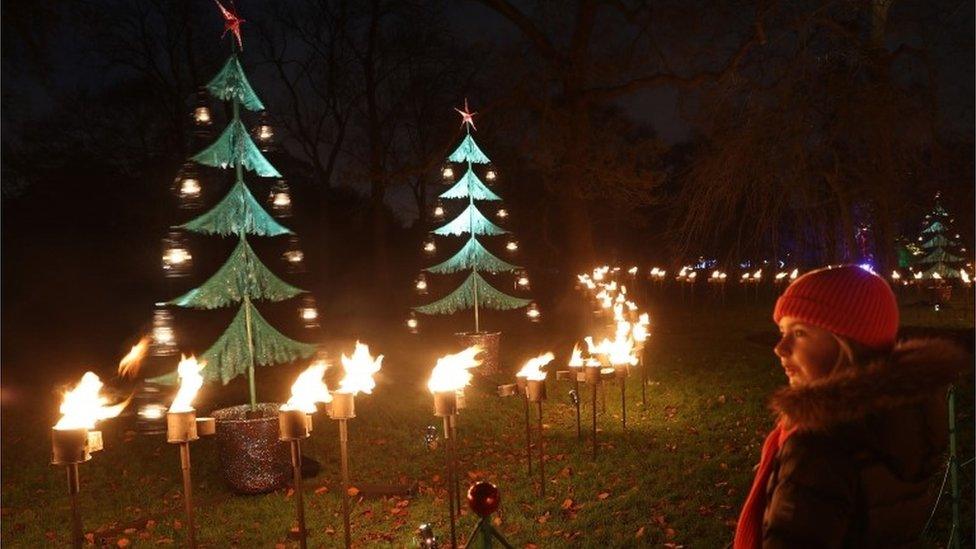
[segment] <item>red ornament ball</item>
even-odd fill
[[[484,481],[480,481],[471,486],[468,491],[467,496],[468,504],[472,511],[481,517],[485,517],[496,511],[500,503],[500,494],[498,489],[494,484]]]

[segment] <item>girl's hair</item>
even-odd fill
[[[892,349],[873,349],[844,337],[831,332],[839,347],[839,351],[837,360],[832,373],[839,373],[849,368],[864,369],[874,363],[887,360],[891,353]]]

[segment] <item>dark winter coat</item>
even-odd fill
[[[763,548],[827,548],[836,547],[885,548],[910,547],[917,544],[937,494],[933,479],[944,467],[947,438],[946,390],[969,361],[964,351],[945,340],[925,339],[899,343],[888,361],[875,363],[867,368],[800,387],[788,387],[775,394],[771,404],[774,411],[796,430],[781,448],[767,486],[763,528]]]

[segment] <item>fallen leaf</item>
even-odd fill
[[[645,531],[645,527],[643,526],[636,531],[635,537],[638,538],[642,538],[644,535]]]
[[[360,492],[359,488],[353,487],[349,487],[347,490],[347,494],[351,497],[353,497],[357,496]]]
[[[573,504],[573,500],[569,498],[566,498],[561,505],[561,509],[565,510],[571,508]]]
[[[318,495],[329,492],[329,488],[326,486],[321,486],[314,491],[315,494]]]
[[[607,499],[610,495],[610,493],[608,492],[602,492],[596,497],[600,500],[603,500]]]
[[[131,543],[129,539],[125,538],[120,538],[116,543],[117,546],[121,548],[128,547]]]

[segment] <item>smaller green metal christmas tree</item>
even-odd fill
[[[413,308],[418,312],[425,314],[452,314],[458,311],[473,309],[475,333],[480,331],[480,308],[511,310],[529,305],[531,300],[508,295],[492,286],[481,273],[505,273],[517,271],[520,267],[499,258],[490,252],[477,237],[492,237],[507,234],[507,230],[495,224],[478,209],[475,201],[501,201],[500,197],[485,185],[475,172],[474,165],[488,165],[490,161],[477,145],[471,133],[472,128],[476,130],[473,120],[474,113],[470,112],[466,100],[464,109],[454,109],[461,115],[465,136],[461,143],[448,158],[448,162],[463,165],[465,169],[464,174],[446,191],[438,197],[447,200],[467,200],[467,207],[452,220],[431,232],[434,236],[468,236],[466,243],[450,258],[424,270],[428,272],[441,275],[462,272],[470,272],[464,281],[451,293],[429,304]],[[494,171],[489,169],[488,177],[494,179]],[[452,167],[447,173],[453,173]]]
[[[239,41],[222,69],[206,86],[212,96],[232,102],[232,120],[216,141],[192,157],[193,161],[206,166],[234,169],[235,181],[227,195],[210,210],[178,228],[201,234],[238,237],[238,244],[222,267],[200,286],[167,303],[184,308],[209,309],[239,306],[237,313],[222,335],[200,358],[207,363],[202,373],[207,380],[220,380],[224,385],[245,372],[248,376],[251,407],[257,404],[254,375],[254,367],[283,363],[311,356],[316,347],[288,338],[268,323],[255,306],[254,301],[281,301],[295,297],[305,291],[280,279],[261,261],[248,242],[247,237],[273,237],[292,233],[267,213],[251,192],[244,180],[245,169],[261,177],[281,177],[255,143],[240,118],[240,108],[256,111],[265,108],[247,80],[238,57]],[[175,383],[175,373],[151,381]]]
[[[922,252],[915,262],[923,272],[923,278],[960,279],[959,266],[965,261],[964,257],[956,254],[966,252],[959,240],[959,235],[954,232],[952,226],[954,219],[944,208],[941,203],[941,193],[936,193],[933,210],[925,216],[921,233],[918,240]]]

